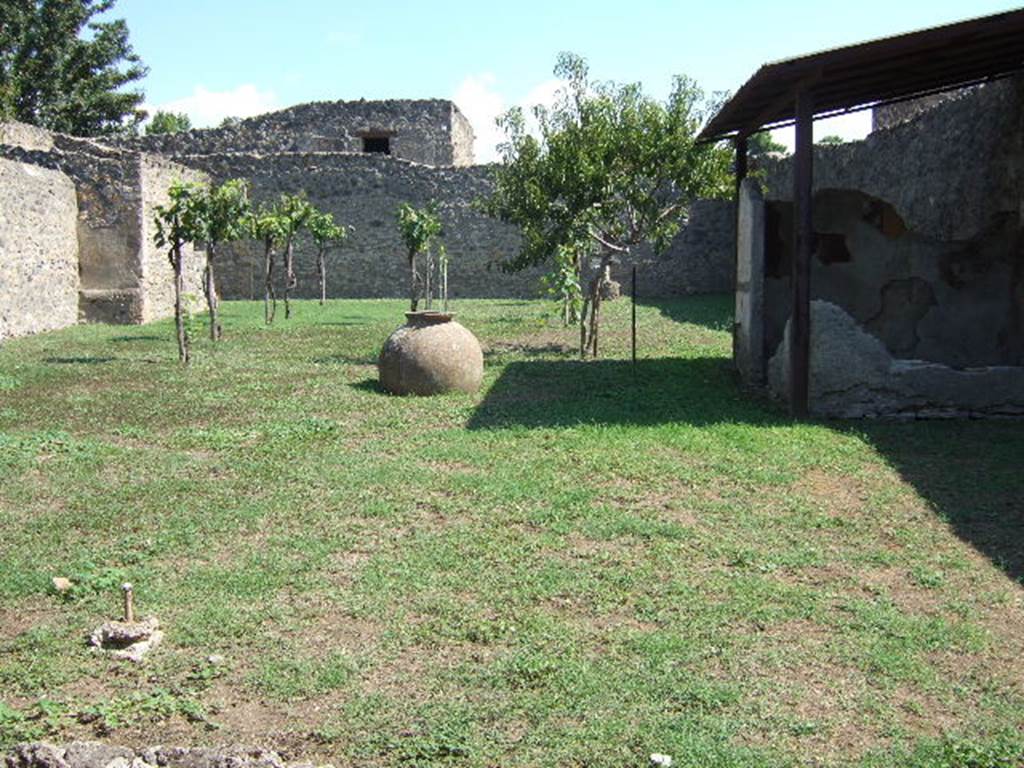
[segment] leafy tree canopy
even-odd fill
[[[487,211],[520,227],[523,237],[520,254],[504,266],[512,271],[544,262],[566,247],[609,253],[623,251],[646,240],[663,249],[686,220],[689,203],[697,198],[729,195],[731,152],[720,146],[695,142],[706,108],[702,93],[691,80],[676,76],[669,99],[664,103],[644,94],[639,84],[600,83],[590,80],[585,60],[564,52],[559,57],[554,73],[568,83],[551,109],[535,107],[540,137],[528,133],[522,110],[512,109],[498,120],[508,139],[502,145],[503,164],[496,169],[494,193],[484,206]]]
[[[407,203],[400,204],[397,214],[398,225],[401,238],[408,250],[410,257],[428,251],[434,238],[441,234],[442,226],[441,221],[437,212],[436,203],[432,202],[423,208],[416,208]]]
[[[762,131],[748,136],[748,153],[750,157],[756,158],[771,153],[788,154],[787,148],[782,144],[774,140],[769,131]]]
[[[146,125],[145,131],[146,135],[154,135],[178,133],[190,130],[192,126],[191,121],[187,114],[183,113],[175,113],[163,111],[157,111],[154,115],[150,123]]]
[[[841,136],[835,134],[831,134],[823,137],[816,142],[817,144],[831,146],[840,145],[846,143],[846,140]]]
[[[99,21],[94,18],[112,9],[116,0],[3,0],[0,4],[0,119],[13,119],[61,132],[84,136],[106,135],[135,130],[146,114],[140,108],[143,98],[142,90],[122,90],[124,86],[141,79],[147,72],[128,40],[128,29],[124,19]]]
[[[307,230],[315,243],[319,246],[327,247],[343,243],[347,238],[349,231],[347,227],[336,224],[333,215],[328,212],[322,212],[316,211],[311,215],[306,223]]]

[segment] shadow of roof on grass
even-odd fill
[[[679,297],[659,298],[647,298],[641,295],[637,297],[637,305],[655,307],[664,316],[676,322],[693,324],[715,331],[732,332],[733,322],[734,300],[733,294],[703,294]]]
[[[631,361],[613,360],[582,361],[564,360],[527,360],[508,364],[467,423],[469,429],[478,430],[522,427],[537,428],[572,426],[587,424],[655,425],[680,422],[698,425],[723,422],[739,422],[769,425],[787,423],[782,415],[766,404],[756,401],[738,387],[729,359],[719,357],[663,358],[639,360],[634,371]]]
[[[876,448],[907,483],[911,485],[949,525],[958,537],[972,546],[1013,579],[1024,585],[1024,492],[1020,463],[1024,453],[1024,424],[1016,422],[972,421],[915,421],[917,422],[847,423],[841,428],[857,433]]]

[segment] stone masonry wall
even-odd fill
[[[33,165],[0,159],[0,340],[74,325],[78,319],[78,274],[76,229],[77,207],[74,185],[69,178],[60,172]]]
[[[485,216],[473,207],[473,202],[489,192],[488,167],[435,168],[381,156],[339,153],[296,153],[264,155],[234,153],[177,158],[181,162],[207,172],[216,182],[239,176],[251,180],[254,203],[275,199],[280,193],[305,193],[315,205],[333,214],[338,222],[354,228],[346,244],[328,254],[327,295],[338,298],[406,296],[408,281],[406,253],[396,226],[397,207],[404,201],[421,207],[434,199],[438,204],[444,227],[443,239],[450,257],[449,290],[451,297],[491,297],[536,296],[540,272],[530,270],[514,274],[502,274],[498,264],[518,251],[519,241],[516,229]],[[262,246],[252,241],[226,248],[218,258],[218,282],[224,298],[253,298],[262,296]],[[311,298],[317,295],[314,246],[302,239],[295,250],[298,285],[295,296]]]
[[[242,120],[230,127],[195,130],[173,134],[136,137],[120,141],[122,147],[169,156],[228,153],[256,153],[363,152],[363,135],[390,136],[391,156],[434,166],[471,165],[473,161],[472,130],[465,118],[452,102],[445,100],[369,100],[308,103]]]
[[[453,103],[451,109],[451,120],[452,130],[451,139],[453,150],[452,164],[456,166],[470,166],[474,164],[474,144],[475,136],[472,126],[469,121]]]
[[[897,102],[876,107],[872,109],[872,130],[877,131],[891,128],[915,118],[921,114],[948,100],[962,97],[968,94],[969,88],[960,90],[944,92],[915,99]]]
[[[688,222],[661,256],[655,256],[650,248],[638,248],[635,259],[638,267],[638,294],[642,297],[662,297],[712,293],[727,293],[733,290],[735,274],[736,205],[729,200],[697,200],[691,206]],[[628,291],[630,260],[613,267],[613,278],[621,282],[624,289]]]
[[[172,310],[167,296],[173,288],[173,276],[165,256],[158,256],[152,241],[151,223],[153,203],[166,199],[166,189],[173,177],[199,179],[201,174],[162,159],[105,146],[93,141],[49,133],[49,141],[43,141],[38,128],[27,132],[15,125],[15,130],[6,130],[3,135],[22,144],[0,144],[0,156],[37,166],[61,171],[73,181],[76,192],[78,213],[77,232],[77,268],[79,276],[79,317],[87,321],[137,323],[164,316]],[[198,259],[189,258],[190,269],[186,279],[187,291],[196,292],[200,287]],[[48,144],[50,149],[35,149]]]
[[[177,162],[204,170],[218,182],[235,177],[250,179],[255,202],[272,200],[280,194],[304,192],[315,205],[334,214],[337,221],[354,227],[347,244],[328,254],[327,296],[342,298],[406,296],[408,278],[405,251],[397,233],[397,207],[405,201],[417,206],[437,201],[444,226],[444,240],[451,259],[449,285],[451,297],[537,297],[544,267],[513,273],[503,273],[499,265],[517,253],[520,239],[515,228],[480,213],[473,204],[491,193],[489,166],[435,168],[374,155],[337,153],[297,153],[272,155],[230,154],[177,157]],[[691,209],[690,222],[661,257],[655,257],[648,248],[636,249],[639,295],[650,297],[729,291],[733,287],[735,208],[729,201],[698,201]],[[257,243],[241,243],[226,249],[218,264],[218,283],[225,298],[254,298],[262,296],[262,250]],[[298,297],[316,297],[315,250],[309,242],[300,240],[297,251]],[[628,289],[631,260],[615,266],[612,275]]]
[[[897,359],[918,359],[960,368],[1024,365],[1024,227],[1020,215],[1024,196],[1024,80],[1006,80],[966,91],[895,127],[871,134],[865,141],[833,147],[816,146],[814,159],[816,252],[812,265],[812,297],[842,308]],[[766,342],[771,352],[780,344],[789,311],[789,266],[792,222],[791,161],[767,161]]]

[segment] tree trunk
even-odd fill
[[[188,365],[190,361],[189,348],[189,342],[185,326],[183,300],[184,287],[183,266],[181,243],[173,247],[172,262],[175,278],[175,321],[179,355],[179,361],[183,364]]]
[[[274,258],[273,247],[268,241],[265,245],[265,262],[264,266],[265,278],[265,324],[272,324],[276,311],[276,295],[273,285],[273,264]]]
[[[326,277],[325,248],[321,246],[318,252],[318,259],[317,264],[320,295],[320,306],[324,305],[326,297]]]
[[[290,320],[290,292],[297,286],[297,281],[294,270],[293,243],[292,238],[288,237],[284,255],[284,261],[286,277],[284,300],[285,304],[285,318]]]
[[[206,264],[203,277],[204,283],[204,291],[206,296],[210,318],[210,336],[212,341],[219,341],[222,337],[222,329],[219,318],[219,301],[216,291],[214,271],[215,246],[208,243]]]

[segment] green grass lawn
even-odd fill
[[[606,305],[605,359],[581,364],[572,353],[576,332],[559,327],[548,303],[517,301],[460,301],[456,310],[488,350],[481,393],[424,399],[388,397],[375,387],[375,355],[405,308],[401,301],[299,302],[293,319],[264,328],[257,303],[225,304],[226,342],[199,342],[191,369],[179,369],[169,321],[140,327],[84,326],[6,343],[0,353],[0,747],[25,739],[101,738],[123,744],[257,743],[338,766],[645,766],[650,752],[672,754],[676,766],[1018,766],[1024,752],[1024,480],[1024,423],[791,423],[778,408],[743,394],[730,371],[729,300],[713,296],[640,306],[640,362],[628,363],[628,300]],[[85,646],[92,627],[118,615],[122,580],[134,582],[139,612],[159,616],[168,638],[141,666],[112,662]],[[76,581],[70,597],[50,591],[54,575]]]

